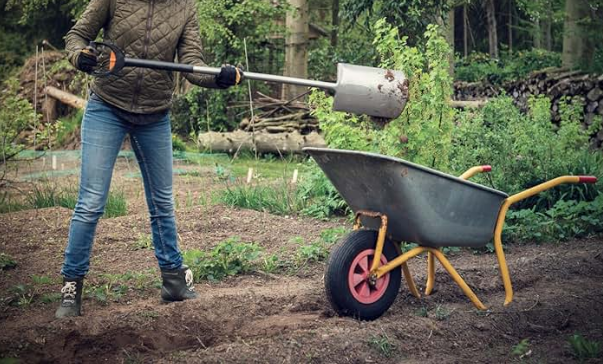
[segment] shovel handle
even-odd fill
[[[195,66],[188,64],[160,61],[141,59],[126,57],[123,51],[113,43],[105,42],[91,42],[90,45],[94,48],[101,46],[110,49],[108,69],[104,71],[93,72],[93,76],[102,77],[116,74],[122,69],[126,67],[137,67],[151,69],[164,70],[188,73],[198,73],[203,74],[216,75],[220,73],[221,68],[202,66]],[[280,83],[291,84],[302,86],[313,87],[330,90],[335,90],[337,85],[336,83],[325,82],[291,77],[250,72],[244,72],[245,79]]]

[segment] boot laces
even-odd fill
[[[63,295],[63,299],[71,299],[71,300],[75,299],[76,295],[76,283],[75,281],[71,281],[69,282],[65,282],[65,285],[62,287],[61,292]]]
[[[188,268],[185,272],[185,281],[187,286],[190,291],[194,291],[193,282],[193,274],[191,270],[189,269]]]

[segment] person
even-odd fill
[[[115,75],[94,79],[81,125],[81,171],[78,199],[72,216],[62,270],[63,282],[60,305],[54,316],[61,318],[81,315],[83,280],[89,269],[90,255],[97,223],[103,212],[107,199],[115,161],[126,134],[130,136],[131,144],[141,171],[149,214],[154,248],[162,279],[161,297],[164,302],[180,301],[197,297],[192,284],[192,272],[183,263],[182,254],[178,247],[172,188],[172,136],[168,112],[174,87],[174,75],[168,71],[138,68],[124,68]],[[94,51],[89,48],[90,41],[95,40],[102,28],[104,40],[112,42],[130,57],[173,62],[177,56],[180,63],[204,66],[195,0],[149,0],[137,1],[115,0],[91,0],[81,17],[65,37],[69,61],[79,70],[89,73],[94,71],[98,61]],[[236,67],[224,65],[217,75],[183,74],[187,80],[202,87],[224,89],[239,84],[244,73]]]

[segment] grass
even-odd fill
[[[575,334],[569,337],[568,341],[572,354],[579,362],[583,362],[589,359],[601,358],[601,343],[596,341],[589,340],[580,334]]]
[[[267,211],[274,214],[283,215],[294,215],[302,211],[305,206],[305,202],[297,192],[296,186],[295,186],[282,179],[273,185],[266,185],[248,184],[240,182],[231,184],[227,184],[227,187],[218,197],[219,202],[232,206],[260,211]]]
[[[394,354],[396,347],[391,341],[389,337],[385,333],[381,333],[383,334],[375,335],[371,334],[368,342],[369,346],[376,350],[381,355],[388,358]]]
[[[9,255],[5,253],[0,253],[0,271],[14,268],[18,265],[15,259]]]

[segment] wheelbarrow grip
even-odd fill
[[[597,177],[593,176],[578,176],[579,178],[579,183],[584,183],[593,184],[597,182]]]

